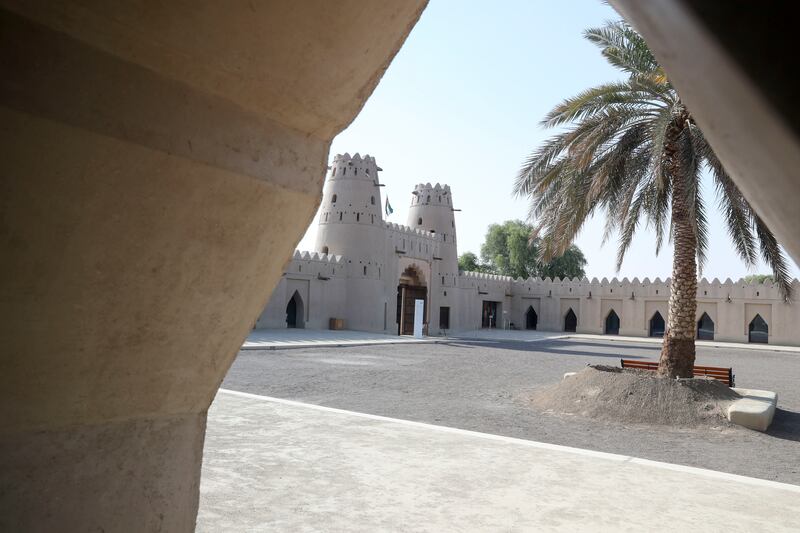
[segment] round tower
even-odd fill
[[[330,167],[324,189],[315,249],[319,252],[345,256],[354,263],[360,262],[367,266],[378,266],[382,262],[385,248],[385,237],[378,174],[381,169],[377,166],[375,158],[368,155],[362,157],[357,153],[352,157],[346,153],[336,155]]]
[[[457,242],[452,197],[449,185],[443,185],[417,184],[412,193],[411,205],[409,211],[407,225],[413,228],[427,230],[435,233],[439,239],[438,250],[439,266],[438,271],[443,274],[457,274],[458,270]]]

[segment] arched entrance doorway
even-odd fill
[[[287,304],[286,311],[286,323],[288,328],[304,328],[304,307],[302,299],[298,291],[295,291],[293,295]]]
[[[415,301],[419,299],[424,300],[423,315],[423,332],[427,323],[428,312],[427,307],[427,287],[423,276],[419,269],[414,266],[410,266],[403,271],[400,277],[400,282],[397,289],[397,315],[398,335],[413,335],[414,331],[414,323]]]
[[[564,332],[576,332],[577,324],[577,317],[573,310],[570,307],[565,316],[564,321]]]
[[[665,322],[662,316],[659,311],[656,311],[650,320],[649,327],[649,337],[663,337],[665,330]]]
[[[607,316],[605,323],[605,328],[604,333],[610,335],[618,335],[620,327],[620,320],[616,312],[612,309]]]
[[[768,325],[764,319],[758,314],[757,313],[749,325],[749,334],[748,339],[750,343],[768,343]]]
[[[532,306],[529,306],[525,316],[526,320],[526,329],[532,330],[536,330],[538,322],[538,317],[535,311]]]
[[[697,340],[714,340],[714,323],[708,314],[704,312],[701,316],[697,323]]]

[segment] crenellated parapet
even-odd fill
[[[395,233],[412,236],[416,238],[424,238],[433,241],[441,240],[441,238],[435,233],[423,229],[413,228],[409,226],[388,222],[385,223],[386,228]]]
[[[284,270],[285,274],[300,275],[313,277],[338,278],[343,278],[347,277],[347,271],[346,267],[347,261],[343,256],[309,251],[302,251],[296,250],[288,264]]]
[[[430,183],[420,184],[415,185],[413,192],[411,205],[447,206],[448,207],[452,206],[452,197],[451,190],[449,185],[437,183],[433,185]]]
[[[377,181],[377,172],[383,170],[377,164],[375,158],[369,155],[362,156],[358,153],[352,156],[348,153],[343,154],[337,154],[334,158],[330,166],[329,179],[352,178],[360,178],[366,180]]]
[[[552,296],[620,298],[636,299],[641,297],[664,299],[668,297],[671,283],[670,277],[662,280],[658,277],[651,281],[648,277],[642,279],[634,278],[582,278],[533,278],[523,279],[478,272],[460,272],[460,278],[468,285],[477,282],[508,283],[510,294],[522,294],[527,295],[536,294]],[[778,285],[770,282],[765,283],[725,280],[701,278],[698,282],[697,295],[698,299],[738,299],[783,300]],[[796,279],[792,282],[796,292],[800,295],[800,282]]]

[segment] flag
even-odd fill
[[[388,195],[385,204],[385,213],[387,217],[393,213],[393,209],[390,204],[389,202]]]

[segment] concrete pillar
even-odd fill
[[[0,0],[0,281],[0,531],[192,531],[195,522],[206,411],[224,375],[318,206],[330,139],[354,118],[423,9],[424,1],[257,2],[204,0],[154,3],[63,0],[44,3]]]

